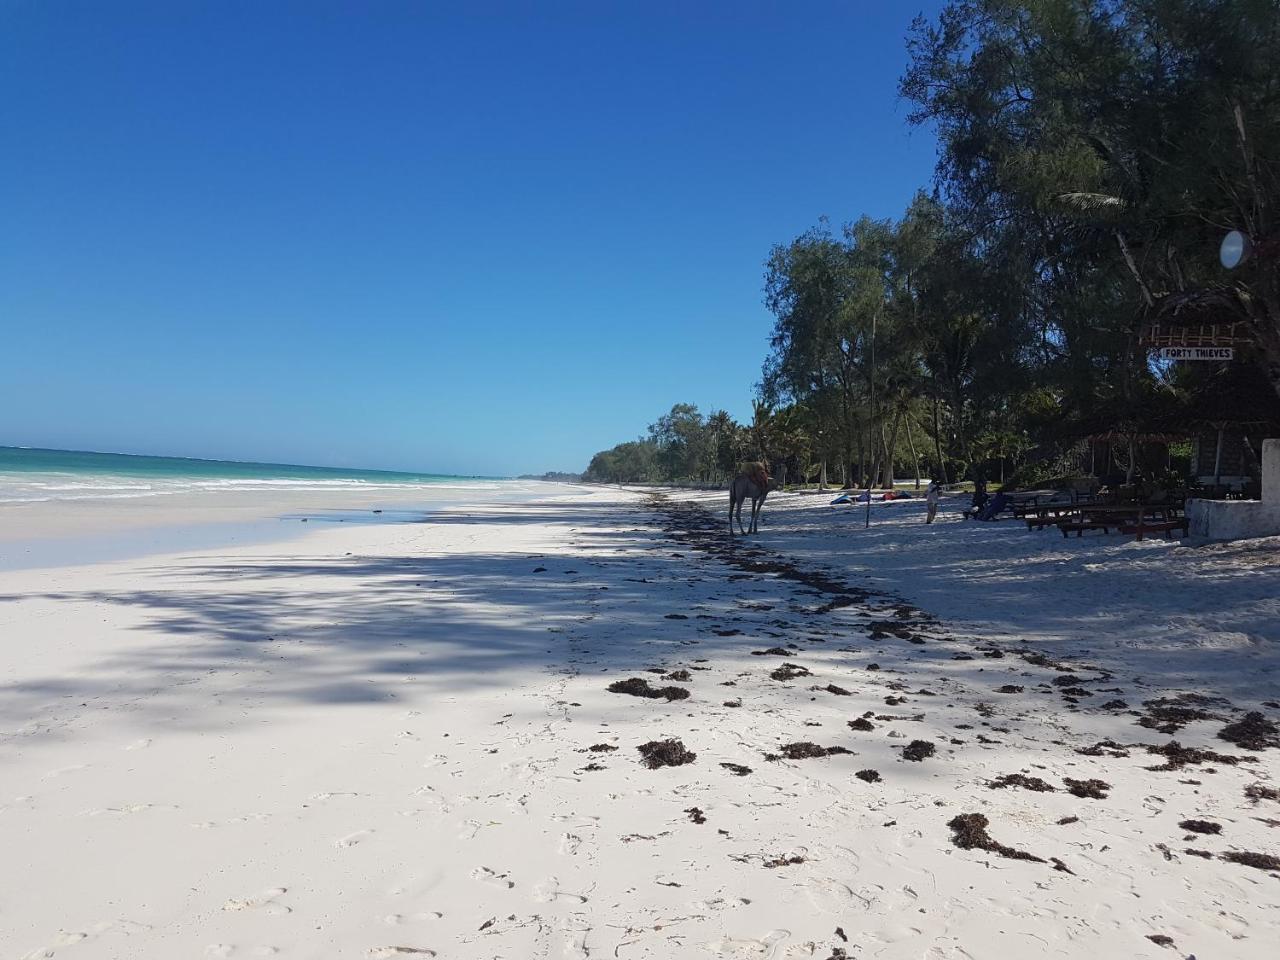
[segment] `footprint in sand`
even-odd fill
[[[64,931],[59,933],[49,945],[42,947],[23,955],[19,960],[42,960],[53,956],[58,948],[76,944],[88,938],[88,934],[81,932],[68,932]]]
[[[340,849],[353,847],[358,845],[374,833],[372,829],[360,830],[334,841],[334,846]]]
[[[744,939],[724,937],[707,945],[713,952],[721,956],[733,958],[771,960],[778,957],[782,945],[790,935],[789,931],[779,929],[771,931],[759,939]]]
[[[252,897],[241,899],[235,898],[227,900],[222,907],[222,911],[232,911],[255,910],[270,916],[283,916],[292,912],[291,908],[276,901],[287,892],[287,888],[270,888]]]
[[[422,798],[423,802],[430,804],[436,808],[436,812],[443,814],[449,813],[452,808],[451,802],[444,797],[433,787],[429,785],[423,785],[412,792],[411,796]]]
[[[124,747],[124,750],[129,751],[134,751],[144,749],[150,746],[153,741],[149,738],[142,738],[132,742]]]
[[[384,916],[381,921],[388,926],[400,926],[404,924],[443,919],[443,913],[438,911],[426,911],[407,915],[394,913]]]
[[[88,769],[88,764],[75,764],[53,770],[45,774],[41,779],[44,780],[56,779],[65,775]]]
[[[577,853],[582,844],[582,838],[574,834],[566,833],[560,837],[559,853],[563,855],[573,855]]]
[[[955,943],[939,942],[930,946],[924,954],[924,960],[973,960],[973,955]]]
[[[562,946],[560,955],[568,960],[586,960],[592,955],[587,943],[592,930],[581,917],[574,916],[562,919],[557,924]]]
[[[205,956],[213,958],[228,958],[237,954],[237,948],[233,945],[220,943],[207,946],[204,951]],[[280,953],[277,947],[264,945],[251,948],[249,955],[253,957],[271,957]]]
[[[583,895],[567,891],[561,888],[558,879],[552,877],[534,886],[532,894],[535,901],[545,903],[550,903],[565,900],[580,903],[586,903],[589,899]]]
[[[471,878],[490,885],[504,889],[512,889],[515,885],[514,881],[509,879],[509,874],[505,873],[500,874],[490,868],[481,866],[474,869],[471,874]]]
[[[405,946],[384,946],[367,949],[365,956],[369,960],[390,960],[390,958],[414,956],[425,957],[433,957],[438,956],[434,950],[424,948]]]
[[[179,808],[171,805],[161,805],[146,803],[134,804],[116,808],[99,808],[83,811],[81,815],[92,817],[107,815],[114,816],[125,816],[144,812],[150,810],[175,810]]]
[[[804,892],[811,905],[820,912],[831,915],[840,915],[846,913],[857,900],[857,905],[865,907],[869,905],[865,899],[856,897],[855,892],[847,885],[831,878],[814,878],[804,883]]]
[[[503,763],[500,769],[504,775],[520,780],[530,780],[542,770],[539,762],[527,759]]]
[[[565,823],[572,821],[571,826],[580,829],[589,829],[597,826],[600,819],[598,816],[583,815],[574,813],[566,814],[557,814],[551,814],[550,819],[556,822]]]
[[[879,931],[864,931],[863,936],[869,939],[880,943],[889,944],[897,943],[901,941],[920,936],[923,931],[921,929],[900,923],[893,923]]]

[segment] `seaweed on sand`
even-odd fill
[[[1255,803],[1265,799],[1280,802],[1280,789],[1272,787],[1268,787],[1260,783],[1247,785],[1244,789],[1245,797],[1251,800]]]
[[[1096,799],[1107,799],[1106,791],[1111,789],[1111,785],[1099,779],[1078,780],[1070,778],[1063,778],[1064,783],[1071,794],[1078,797]]]
[[[1180,769],[1188,764],[1197,765],[1209,762],[1225,765],[1236,765],[1242,762],[1254,762],[1258,758],[1246,755],[1236,756],[1221,754],[1211,750],[1184,747],[1176,740],[1163,745],[1144,745],[1148,753],[1165,757],[1166,763],[1147,768],[1153,771],[1170,771]]]
[[[1126,745],[1107,739],[1098,742],[1089,747],[1077,748],[1075,752],[1082,755],[1091,756],[1109,756],[1115,758],[1124,758],[1130,755]]]
[[[1001,775],[988,784],[989,788],[996,789],[1011,787],[1018,787],[1037,792],[1054,792],[1055,788],[1039,777],[1025,775],[1021,773]]]
[[[978,813],[957,815],[948,824],[953,834],[952,841],[955,846],[965,850],[980,849],[995,853],[1007,858],[1043,863],[1044,859],[1024,851],[1019,850],[997,842],[988,834],[986,829],[990,822],[985,815]]]
[[[848,754],[852,751],[840,746],[822,747],[814,743],[805,741],[787,744],[780,748],[780,754],[765,753],[766,759],[775,760],[782,758],[794,760],[824,757],[839,754]]]
[[[919,762],[935,754],[936,748],[932,742],[924,740],[912,740],[903,750],[903,758],[910,761]]]
[[[1201,834],[1220,834],[1222,829],[1221,824],[1203,820],[1195,819],[1189,819],[1180,822],[1179,825],[1182,829]]]
[[[1241,720],[1228,724],[1217,734],[1218,738],[1229,741],[1244,749],[1257,750],[1280,747],[1280,727],[1265,718],[1262,713],[1255,711],[1246,714]]]
[[[650,769],[655,769],[666,766],[678,766],[694,762],[697,753],[687,750],[681,741],[677,739],[670,739],[662,741],[651,741],[637,747],[643,757],[643,764]]]
[[[788,662],[784,662],[781,666],[770,673],[771,678],[778,681],[786,681],[799,677],[810,676],[811,672],[806,668],[800,665]]]
[[[607,689],[611,692],[652,699],[664,699],[671,701],[688,698],[690,694],[688,690],[680,687],[672,686],[657,688],[651,686],[645,678],[634,678],[612,682]]]
[[[1208,719],[1224,719],[1219,716],[1203,709],[1204,705],[1215,701],[1209,698],[1194,694],[1184,694],[1173,698],[1160,698],[1143,701],[1148,713],[1137,721],[1139,725],[1168,734],[1175,733],[1188,723]]]
[[[806,857],[796,855],[784,856],[770,859],[763,861],[763,866],[770,869],[774,869],[780,867],[800,864],[805,862]]]
[[[1280,857],[1255,852],[1231,851],[1219,855],[1219,859],[1267,871],[1280,870]]]

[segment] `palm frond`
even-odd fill
[[[1126,207],[1125,201],[1117,196],[1093,192],[1070,192],[1057,195],[1056,200],[1064,206],[1079,212],[1087,213],[1108,212],[1118,212]]]

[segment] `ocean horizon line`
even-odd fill
[[[40,454],[57,458],[73,457],[104,458],[96,465],[107,466],[107,460],[122,459],[126,461],[162,461],[212,467],[227,466],[242,468],[267,468],[273,471],[284,470],[299,470],[351,475],[376,475],[388,477],[422,479],[483,480],[493,481],[514,479],[510,476],[500,475],[451,473],[428,470],[395,470],[377,467],[359,467],[293,463],[279,461],[139,453],[103,450],[87,450],[52,447],[0,444],[0,471],[43,472],[58,466],[83,469],[90,464],[57,464],[40,462]]]

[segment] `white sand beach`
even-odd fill
[[[1280,750],[1264,726],[1248,747],[1218,736],[1253,710],[1280,720],[1280,553],[1274,540],[1201,548],[1115,537],[1070,539],[1009,524],[961,523],[951,509],[926,528],[919,500],[874,506],[871,529],[815,496],[771,496],[757,538],[729,541],[721,495],[544,485],[535,498],[447,506],[412,524],[318,524],[289,540],[0,572],[0,808],[5,868],[0,879],[0,956],[76,960],[212,957],[701,958],[1273,957],[1280,933],[1280,855]],[[672,739],[696,756],[679,765],[647,768],[638,747]],[[627,696],[607,687],[634,677],[675,698]],[[102,533],[126,528],[117,511],[145,508],[97,503]]]

